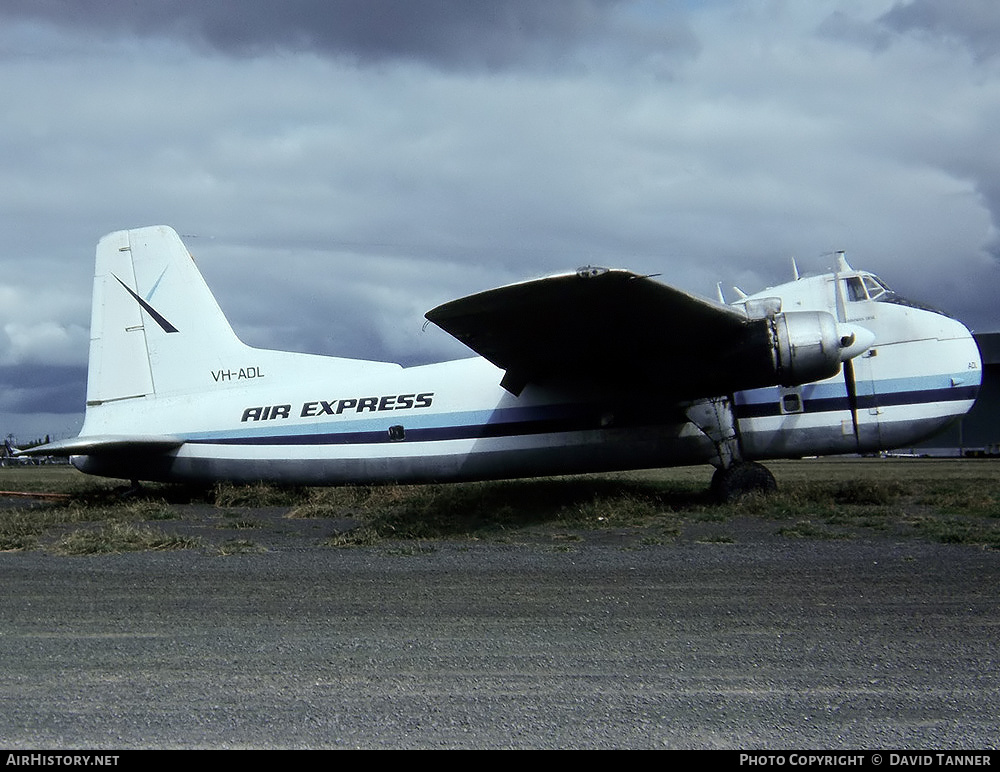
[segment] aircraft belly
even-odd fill
[[[413,442],[374,443],[345,445],[293,445],[188,443],[172,454],[115,462],[85,456],[76,463],[82,471],[109,476],[166,481],[208,481],[220,479],[249,482],[267,479],[284,484],[331,485],[370,482],[415,482],[490,479],[606,471],[704,463],[713,455],[710,442],[684,424],[615,429],[546,433],[523,436]]]
[[[872,450],[897,448],[915,444],[941,431],[971,409],[974,400],[959,402],[940,402],[915,405],[893,405],[879,408],[878,423],[881,446]]]
[[[851,419],[840,411],[825,413],[771,416],[742,419],[739,424],[745,455],[753,459],[800,457],[807,455],[870,452],[912,445],[940,431],[971,408],[973,400],[961,400],[889,405],[877,408],[877,412],[862,411],[859,416],[858,437],[855,441]]]

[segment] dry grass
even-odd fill
[[[208,491],[171,486],[150,486],[137,496],[127,496],[120,484],[88,478],[66,467],[0,469],[0,490],[30,490],[69,493],[69,499],[32,505],[8,499],[0,510],[0,551],[50,548],[68,555],[113,551],[205,547],[198,539],[171,541],[149,524],[180,517],[194,505],[215,512],[224,529],[265,529],[257,510],[276,507],[287,518],[351,521],[353,527],[328,542],[336,547],[453,539],[518,540],[537,532],[567,543],[585,533],[635,530],[644,544],[664,543],[695,529],[712,531],[698,540],[727,543],[738,540],[734,523],[747,518],[773,525],[772,533],[784,538],[839,539],[875,534],[1000,548],[1000,462],[988,460],[862,459],[822,459],[768,463],[779,483],[779,493],[765,497],[750,496],[732,504],[715,505],[705,492],[712,471],[705,467],[590,476],[420,486],[400,485],[289,489],[263,484],[239,486],[225,484]],[[266,548],[237,538],[215,549],[217,554],[253,553]]]
[[[87,555],[142,551],[157,551],[192,548],[201,546],[201,542],[196,539],[168,534],[153,528],[119,521],[112,521],[95,528],[84,528],[71,531],[56,542],[54,550],[57,554],[68,555]]]

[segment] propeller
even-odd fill
[[[836,307],[841,349],[840,353],[848,406],[851,415],[852,427],[856,446],[860,447],[857,388],[853,359],[868,350],[875,341],[875,334],[866,328],[846,323],[846,305],[843,286],[840,275],[841,270],[850,270],[843,253],[838,252],[838,265],[834,275],[836,291]]]
[[[858,414],[858,405],[855,370],[853,363],[853,359],[868,350],[875,340],[875,334],[863,327],[844,324],[838,324],[838,331],[840,338],[840,355],[849,409],[851,414],[852,426],[856,444],[860,445]]]
[[[860,442],[858,418],[858,402],[857,398],[855,373],[852,359],[847,359],[843,361],[843,371],[845,382],[848,404],[851,415],[853,432],[855,439],[855,444],[860,447]]]

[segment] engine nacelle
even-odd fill
[[[670,371],[665,371],[660,389],[671,390],[677,398],[696,398],[780,385],[788,387],[826,379],[836,375],[840,370],[842,360],[859,354],[873,342],[874,334],[855,325],[839,324],[831,313],[819,311],[801,311],[781,312],[768,309],[769,313],[762,318],[749,319],[739,336],[732,338],[727,349],[718,348],[716,356],[699,358],[697,349],[692,348],[686,354],[692,364],[685,372],[680,387]]]
[[[841,341],[836,320],[828,312],[808,311],[794,311],[775,314],[767,318],[774,370],[777,381],[781,386],[793,386],[828,378],[838,373],[841,366]]]

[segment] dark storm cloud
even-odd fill
[[[983,60],[1000,55],[1000,5],[994,0],[915,0],[907,3],[899,3],[880,19],[885,26],[900,32],[918,32],[941,38],[959,41],[969,49],[977,59]]]
[[[898,3],[879,20],[883,27],[904,34],[916,34],[928,40],[962,45],[969,52],[976,63],[981,66],[993,61],[1000,55],[1000,3],[992,0],[913,0],[912,2]],[[984,136],[982,140],[940,161],[942,166],[974,182],[978,194],[991,214],[994,235],[984,247],[996,259],[1000,259],[1000,206],[1000,163],[993,153],[984,151],[992,145],[992,138]]]
[[[78,412],[84,403],[87,374],[86,367],[53,365],[24,364],[0,367],[0,423],[7,413],[63,413]],[[0,433],[7,430],[0,424]]]
[[[0,10],[0,18],[42,21],[61,26],[82,27],[119,33],[174,37],[233,56],[254,56],[280,51],[313,51],[323,55],[348,57],[364,64],[384,60],[415,60],[446,68],[471,66],[495,69],[514,65],[558,62],[569,52],[609,38],[627,37],[628,47],[659,49],[692,49],[693,41],[682,22],[655,30],[651,19],[624,26],[616,11],[634,4],[628,0],[564,0],[556,3],[533,0],[501,0],[487,3],[458,0],[292,0],[276,3],[235,0],[161,0],[147,3],[130,0],[10,0]]]

